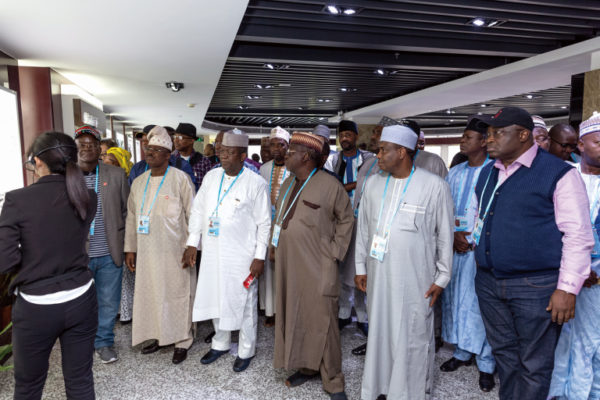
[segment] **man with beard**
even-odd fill
[[[285,158],[288,149],[290,136],[289,132],[279,126],[271,130],[269,154],[274,158],[270,161],[265,163],[260,170],[260,174],[269,185],[270,209],[271,221],[275,216],[275,209],[280,193],[280,189],[282,184],[287,177],[291,175],[285,165]],[[275,291],[274,264],[266,257],[264,274],[259,278],[259,290],[260,308],[265,311],[265,326],[269,327],[274,325]]]
[[[363,164],[373,157],[372,153],[360,150],[356,145],[358,137],[358,127],[354,121],[342,120],[338,126],[338,136],[342,151],[334,155],[331,159],[332,171],[339,176],[349,197],[352,205],[357,186],[356,180]],[[351,313],[353,305],[357,315],[357,325],[364,335],[368,335],[368,328],[366,308],[364,294],[355,289],[353,282],[354,276],[354,258],[352,254],[347,254],[340,266],[341,278],[341,287],[339,301],[339,326],[340,330],[352,322]],[[349,252],[355,247],[350,243]]]

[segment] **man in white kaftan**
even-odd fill
[[[362,385],[361,398],[365,400],[373,400],[383,393],[389,399],[417,400],[430,398],[432,393],[434,357],[434,330],[433,309],[430,302],[437,298],[450,279],[452,261],[453,225],[453,206],[449,187],[444,180],[420,168],[412,168],[412,158],[405,162],[403,179],[398,179],[381,164],[386,158],[387,148],[392,142],[410,150],[402,152],[406,161],[406,154],[413,154],[418,135],[404,127],[398,126],[385,127],[382,134],[378,156],[383,171],[370,177],[367,181],[359,209],[356,245],[356,262],[357,286],[361,287],[357,279],[366,276],[367,299],[370,328]],[[372,256],[374,235],[384,235],[387,226],[389,230],[387,249],[381,261]],[[425,295],[432,295],[431,301]]]
[[[205,176],[203,183],[193,202],[187,244],[189,249],[196,246],[201,238],[203,250],[193,312],[193,321],[213,320],[215,334],[212,341],[211,356],[201,361],[207,365],[230,349],[231,331],[240,330],[238,353],[238,359],[249,360],[255,355],[257,324],[257,310],[258,282],[254,282],[246,289],[244,282],[251,272],[251,266],[258,260],[262,265],[266,252],[271,221],[267,185],[262,177],[243,167],[245,152],[221,156],[223,166],[212,170]],[[235,134],[232,139],[226,132],[221,153],[243,148]],[[228,168],[231,158],[237,155],[239,160],[238,166],[233,168],[233,176]]]

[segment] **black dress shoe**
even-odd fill
[[[205,365],[211,364],[223,355],[229,352],[229,350],[220,351],[218,350],[210,349],[201,359],[201,363]]]
[[[376,400],[386,400],[387,398],[387,396],[383,394],[380,394],[377,398]]]
[[[368,336],[368,323],[364,322],[357,322],[357,326],[360,331],[366,336]]]
[[[173,364],[178,364],[182,362],[187,358],[187,354],[188,350],[187,349],[179,348],[175,348],[174,351],[172,360]]]
[[[213,331],[207,335],[204,340],[205,343],[211,343],[213,336],[214,338],[215,332],[216,331]]]
[[[155,352],[165,346],[159,346],[158,342],[156,339],[149,344],[141,348],[141,354],[150,354]]]
[[[352,321],[351,316],[350,318],[343,319],[339,318],[338,320],[339,328],[340,332],[345,326],[349,325]]]
[[[485,373],[480,371],[479,376],[479,385],[481,390],[485,392],[490,392],[495,386],[494,374]]]
[[[351,351],[353,355],[362,356],[364,356],[366,353],[367,347],[367,343],[364,344],[359,346],[355,348]]]
[[[304,374],[299,371],[292,375],[287,378],[285,384],[289,387],[294,387],[299,386],[303,384],[307,381],[314,378],[319,375],[318,373],[313,375],[310,375]]]
[[[336,392],[338,393],[334,393],[330,394],[330,399],[335,400],[347,400],[347,396],[346,396],[345,392]]]
[[[251,361],[254,357],[254,356],[244,359],[243,359],[238,356],[235,360],[233,366],[233,370],[236,372],[241,372],[245,370],[249,366]]]
[[[274,316],[270,316],[265,318],[264,325],[266,327],[271,327],[275,325],[275,318]]]
[[[452,358],[445,362],[440,366],[440,370],[444,372],[451,372],[457,370],[459,367],[464,366],[470,366],[472,363],[472,359],[470,359],[466,361],[462,361],[452,357]]]

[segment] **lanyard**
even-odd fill
[[[269,186],[269,195],[271,194],[272,188],[273,175],[274,173],[275,165],[273,162],[273,164],[270,177]],[[287,169],[284,165],[284,171],[282,175],[282,183],[284,179],[285,181],[285,176],[287,172]]]
[[[414,164],[410,173],[410,174],[401,194],[400,198],[398,199],[397,206],[393,215],[389,221],[385,230],[386,237],[388,235],[391,228],[392,223],[401,205],[406,193],[408,187],[410,183],[415,170]],[[385,187],[381,202],[380,207],[377,225],[376,234],[380,233],[379,232],[379,227],[384,206],[386,196],[389,182],[391,177],[391,172],[387,178]],[[392,201],[395,193],[395,189],[392,197]],[[388,213],[389,216],[389,210]]]
[[[99,164],[97,164],[96,169],[95,189],[95,193],[97,194],[98,193],[98,189],[99,171]],[[92,235],[93,237],[95,230],[95,225],[96,217],[94,217],[94,219],[91,224],[90,229],[90,235]]]
[[[148,211],[147,216],[149,216],[158,196],[158,194],[164,182],[170,167],[171,166],[167,166],[165,173],[162,178],[158,188],[155,194],[152,202]],[[149,175],[145,186],[143,198],[141,207],[140,214],[144,216],[143,211],[145,203],[146,195],[149,183],[151,176],[151,172]]]
[[[486,155],[486,159],[481,166],[477,167],[473,175],[473,184],[470,190],[466,194],[469,196],[468,201],[464,208],[465,212],[467,211],[471,202],[472,198],[472,193],[475,189],[477,182],[477,174],[486,164],[489,158],[489,155]],[[465,180],[465,174],[468,168],[468,165],[462,172],[460,181],[461,183],[459,192],[457,198],[457,203],[459,206],[462,202],[462,198],[464,194]]]
[[[483,216],[481,218],[482,221],[484,221],[488,213],[492,203],[494,194],[500,185],[500,181],[498,178],[498,181],[491,194]],[[482,200],[485,194],[486,188],[492,173],[494,171],[494,167],[492,167],[484,185],[481,196]],[[478,218],[481,214],[481,208],[482,206],[481,201],[478,208]]]
[[[288,206],[287,210],[281,219],[281,213],[285,203],[285,199],[286,199],[292,186],[295,185],[290,184],[287,189],[282,200],[281,205],[276,221],[280,221],[277,223],[281,225],[281,221],[285,219],[301,193],[306,185],[312,177],[317,170],[315,167],[311,173],[298,192],[295,197],[292,201]]]
[[[217,201],[217,205],[215,209],[212,214],[218,216],[218,209],[221,203],[227,195],[236,182],[239,177],[242,173],[244,169],[243,165],[239,172],[237,175],[234,180],[225,192],[221,198],[221,191],[225,173],[223,170],[223,172],[220,183],[219,188]]]
[[[363,194],[367,179],[368,179],[372,170],[374,166],[377,162],[376,160],[370,167],[368,170],[362,185],[360,193],[360,194],[362,198],[362,194]]]

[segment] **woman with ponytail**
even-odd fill
[[[15,389],[14,399],[41,399],[48,368],[48,359],[56,340],[60,340],[67,399],[95,399],[92,370],[94,342],[98,322],[96,292],[88,265],[86,246],[90,225],[96,213],[96,193],[87,189],[81,170],[77,164],[77,146],[72,138],[60,132],[48,132],[39,136],[28,151],[28,160],[24,165],[40,179],[28,187],[6,193],[5,200],[0,216],[0,273],[17,272],[10,288],[17,296],[12,312]]]

